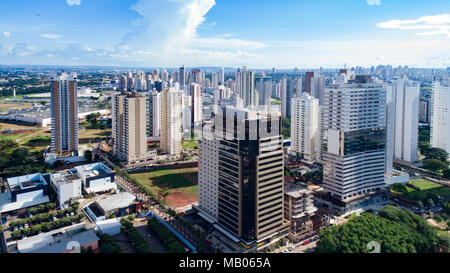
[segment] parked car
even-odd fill
[[[283,253],[289,253],[289,251],[290,250],[286,249],[281,252]]]
[[[29,228],[29,226],[30,225],[26,224],[25,223],[24,228]]]
[[[292,246],[291,246],[287,249],[290,251],[292,251],[296,248]]]
[[[14,228],[14,231],[20,230],[19,229],[16,225]]]
[[[306,245],[310,243],[307,239],[306,241],[303,242],[302,245]]]

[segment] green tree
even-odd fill
[[[400,183],[397,183],[393,185],[392,188],[394,191],[400,194],[406,193],[407,192],[407,188],[404,184]]]
[[[368,243],[374,241],[380,243],[382,253],[419,253],[432,252],[437,241],[437,236],[436,229],[428,225],[425,219],[419,216],[392,206],[387,206],[376,215],[367,212],[358,216],[351,217],[347,223],[325,229],[320,232],[320,240],[317,245],[316,252],[321,253],[360,253],[369,252]]]
[[[423,162],[423,168],[430,170],[434,172],[448,168],[448,164],[441,161],[442,160],[431,158],[433,159],[425,159]]]
[[[423,208],[424,204],[423,206],[423,202],[419,200],[418,202],[417,200],[417,205],[419,208]]]
[[[291,136],[291,122],[290,118],[282,118],[282,134],[284,138],[290,138]]]
[[[88,162],[92,162],[93,158],[93,154],[91,150],[86,150],[84,154],[84,156]]]
[[[447,179],[450,179],[450,169],[448,168],[444,170],[443,173],[443,177]]]
[[[443,149],[439,148],[431,148],[427,149],[424,155],[425,155],[427,159],[436,159],[442,162],[447,162],[448,157],[448,153]]]

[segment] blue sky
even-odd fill
[[[450,67],[450,0],[321,0],[314,1],[298,0],[45,0],[0,1],[0,64],[100,65],[161,67],[196,66],[219,66],[236,67],[245,65],[256,68],[306,68],[354,66],[358,65],[367,66],[382,64],[405,65],[420,67]]]

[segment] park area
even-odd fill
[[[407,199],[425,202],[430,198],[434,200],[439,196],[448,200],[450,199],[450,187],[443,185],[437,183],[429,180],[423,179],[415,179],[409,181],[408,185],[406,185],[406,192],[399,193],[394,191],[394,193],[398,193],[403,197]]]
[[[177,208],[184,207],[197,202],[198,198],[198,184],[197,180],[198,174],[198,168],[181,168],[177,169],[168,168],[164,169],[140,172],[131,174],[131,178],[136,179],[138,183],[149,189],[156,194],[157,194],[165,189],[168,189],[170,193],[166,198],[168,205]]]

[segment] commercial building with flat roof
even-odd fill
[[[33,206],[49,202],[48,189],[48,184],[44,178],[40,173],[35,173],[37,174],[33,174],[16,177],[8,178],[7,181],[7,192],[0,194],[0,213],[10,212],[16,210]]]
[[[82,184],[80,176],[76,172],[73,168],[72,170],[66,170],[52,174],[50,174],[50,178],[51,184],[56,193],[59,203],[59,204],[63,204],[67,202],[72,199],[76,199],[77,198],[82,197]]]
[[[114,174],[112,170],[111,170],[102,163],[92,163],[94,164],[89,164],[75,167],[76,173],[81,179],[84,191],[90,193],[104,192],[117,189],[117,185],[114,181]]]

